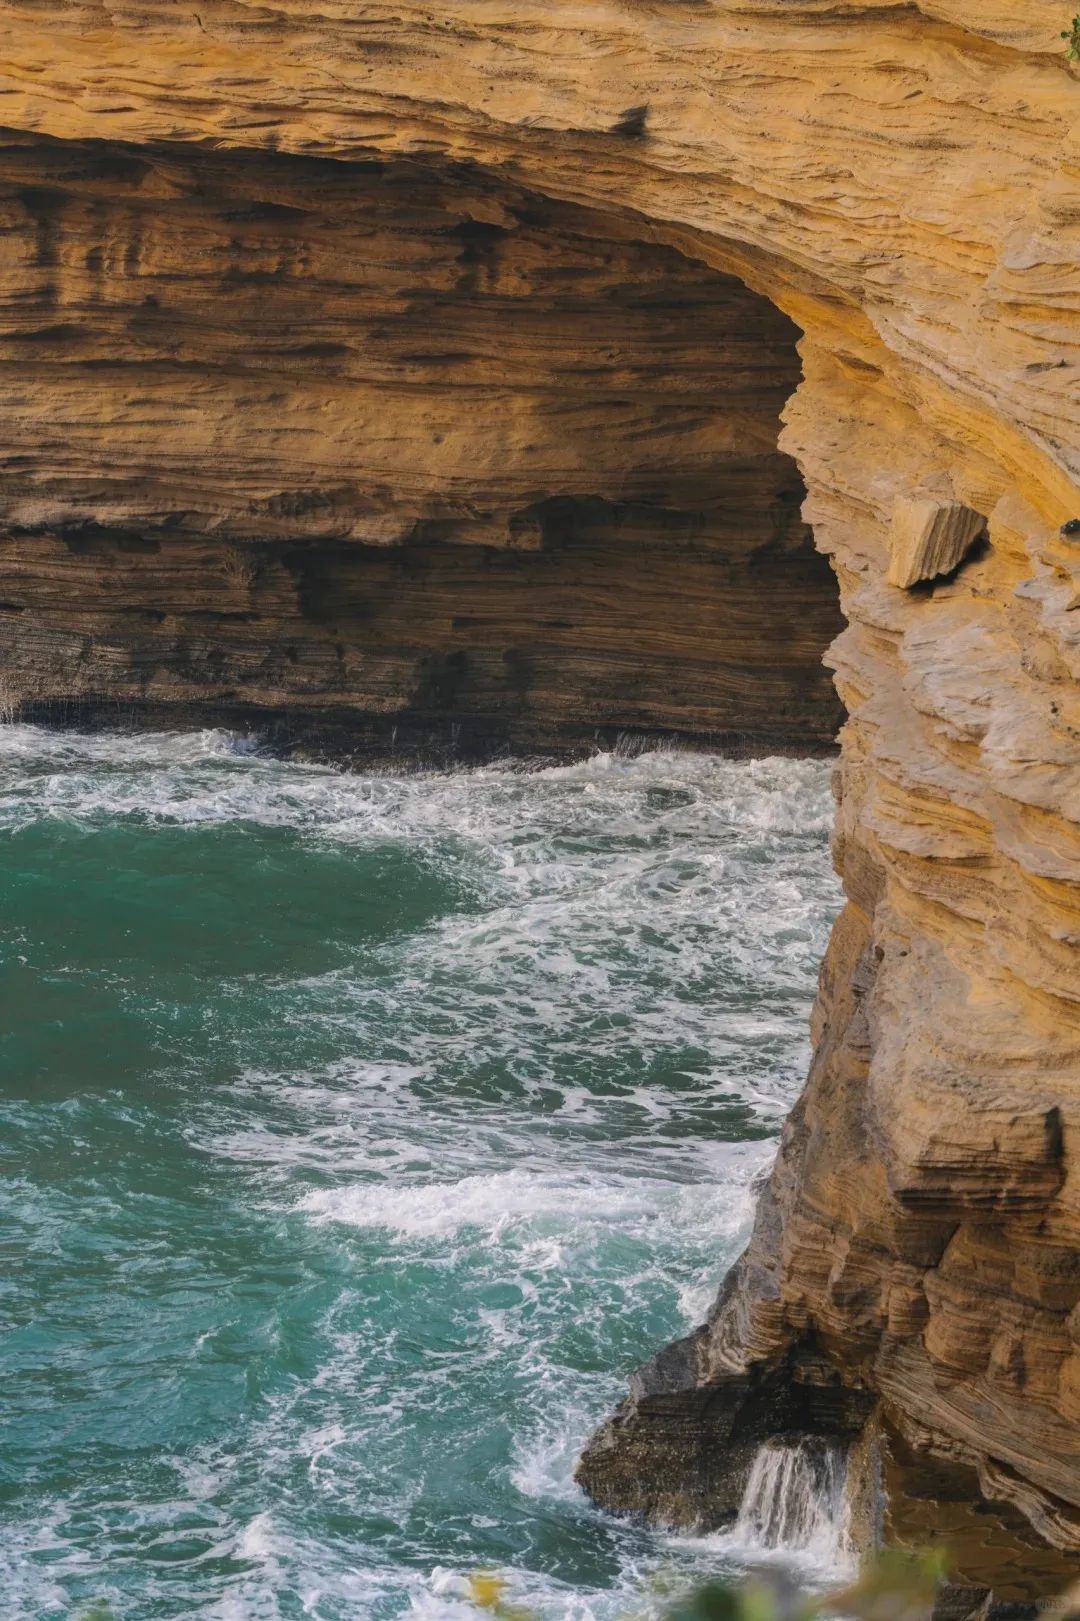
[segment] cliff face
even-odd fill
[[[267,548],[266,590],[284,604],[312,542],[405,541],[444,566],[449,541],[510,558],[539,603],[545,544],[591,551],[608,590],[636,594],[643,653],[686,658],[687,692],[707,684],[719,610],[676,651],[668,619],[706,591],[683,566],[638,592],[658,532],[743,568],[768,558],[756,619],[732,656],[741,683],[776,662],[749,645],[803,588],[817,634],[828,616],[786,509],[792,474],[765,431],[788,384],[781,323],[732,285],[742,281],[798,326],[803,369],[780,442],[809,489],[804,515],[835,568],[846,625],[830,656],[846,708],[835,849],[849,898],[823,969],[813,1074],[789,1126],[750,1247],[703,1329],[638,1374],[629,1402],[585,1455],[584,1482],[604,1502],[684,1519],[723,1517],[744,1451],[771,1427],[879,1433],[898,1527],[919,1522],[910,1505],[982,1489],[1023,1546],[1080,1547],[1080,648],[1080,536],[1061,533],[1080,510],[1080,82],[1062,52],[1063,8],[1042,0],[763,0],[407,5],[248,3],[68,5],[0,3],[7,45],[0,119],[12,129],[4,183],[24,190],[10,233],[4,327],[23,322],[42,285],[25,267],[32,235],[54,291],[48,317],[4,357],[8,579],[30,581],[13,617],[32,626],[8,680],[42,696],[75,612],[98,612],[100,570],[74,575],[80,545],[107,547],[126,613],[155,612],[166,589],[220,604],[221,538]],[[449,303],[454,322],[425,295],[414,328],[395,296],[368,317],[354,267],[330,266],[351,231]],[[436,376],[449,350],[493,394],[435,412]],[[490,285],[522,288],[522,342],[501,343],[505,310],[482,304]],[[170,281],[168,320],[144,305],[142,241]],[[733,533],[703,468],[720,467],[751,527]],[[259,636],[237,621],[203,630],[207,659]],[[354,366],[349,335],[366,321],[379,401]],[[235,613],[257,613],[262,574],[238,567]],[[336,560],[302,601],[350,599]],[[462,618],[489,565],[454,574]],[[583,376],[565,298],[595,341]],[[162,581],[139,597],[148,530]],[[640,709],[654,724],[672,686],[666,675]],[[392,615],[385,551],[370,595]],[[496,612],[534,623],[516,590]],[[276,628],[252,660],[279,658]],[[112,370],[139,342],[139,372]],[[255,285],[271,331],[248,314]],[[80,352],[47,330],[76,327]],[[98,168],[81,142],[109,142]],[[413,438],[418,394],[428,438]],[[172,209],[198,222],[181,238]]]
[[[49,141],[11,135],[0,151],[7,270],[0,288],[0,521],[1,617],[6,633],[0,668],[8,703],[29,714],[208,713],[280,726],[307,741],[413,740],[480,748],[586,740],[596,729],[728,735],[758,746],[829,746],[842,714],[821,656],[842,623],[832,576],[799,513],[805,491],[794,461],[777,449],[780,413],[800,374],[793,324],[736,279],[628,235],[618,222],[463,168],[250,154],[193,154],[181,146]]]

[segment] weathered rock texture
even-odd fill
[[[906,588],[937,579],[952,572],[968,557],[973,545],[985,532],[986,521],[983,515],[961,503],[920,500],[899,500],[894,509],[890,542],[890,564],[887,576],[889,584]]]
[[[1059,1549],[1080,1547],[1080,612],[1080,547],[1059,531],[1080,512],[1080,83],[1058,39],[1067,8],[1047,0],[612,0],[446,0],[440,5],[245,3],[67,5],[0,3],[6,30],[0,120],[27,136],[128,143],[148,153],[147,194],[182,195],[199,173],[270,171],[283,153],[366,164],[376,158],[463,176],[497,201],[538,194],[561,237],[567,204],[590,213],[589,240],[641,244],[633,278],[661,247],[750,285],[801,328],[804,379],[787,408],[782,449],[796,459],[810,491],[805,513],[836,570],[847,625],[830,655],[849,714],[838,781],[836,856],[849,895],[823,970],[813,1075],[790,1123],[750,1247],[703,1330],[641,1374],[627,1406],[586,1455],[583,1479],[604,1502],[689,1517],[724,1512],[723,1448],[747,1445],[774,1421],[758,1394],[771,1391],[781,1422],[854,1427],[869,1403],[898,1443],[945,1460]],[[47,335],[5,373],[25,502],[39,488],[42,514],[18,522],[57,528],[69,498],[57,464],[82,481],[81,514],[116,523],[115,487],[91,488],[96,453],[78,419],[97,400],[103,478],[123,459],[109,428],[123,400],[151,437],[126,471],[129,487],[174,471],[169,441],[190,382],[207,408],[237,387],[183,365],[115,380],[106,357],[72,409],[67,358],[46,361]],[[902,590],[887,583],[894,509],[909,500],[958,503],[987,518],[987,540],[944,581]],[[354,469],[333,388],[293,417],[290,394],[268,375],[262,385],[297,431],[295,468],[321,455],[324,426]],[[470,455],[494,478],[503,462],[509,388],[442,466],[453,484]],[[70,269],[42,326],[87,323],[84,271]],[[695,300],[677,362],[693,377],[716,339]],[[234,404],[220,403],[206,454],[226,435],[231,484],[247,456]],[[280,220],[268,246],[239,250],[239,269],[289,264],[293,227]],[[63,542],[15,537],[22,568],[54,546],[48,578],[63,578]],[[256,459],[248,498],[310,485],[308,471],[284,485]],[[685,471],[681,442],[714,443],[688,413],[664,451]],[[204,207],[190,269],[222,236]],[[536,427],[546,464],[559,469],[574,431],[557,441]],[[658,421],[653,401],[636,417],[644,456]],[[33,184],[84,187],[85,152],[70,147],[74,179]],[[133,319],[132,285],[119,270],[112,285]],[[11,284],[32,295],[20,246]],[[44,457],[42,415],[59,449]],[[538,343],[559,346],[545,321]]]
[[[726,736],[767,747],[831,745],[842,713],[821,656],[841,623],[834,578],[799,514],[805,489],[793,461],[777,449],[780,411],[799,379],[794,326],[738,280],[633,236],[594,213],[459,169],[99,144],[11,138],[0,150],[6,272],[0,287],[0,600],[7,701],[30,713],[117,713],[118,704],[284,721],[306,738],[451,736],[473,748],[581,740],[600,728]]]

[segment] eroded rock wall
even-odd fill
[[[120,145],[11,137],[0,148],[5,273],[0,288],[0,612],[4,700],[25,715],[208,714],[285,726],[306,740],[439,740],[477,749],[586,741],[599,729],[730,737],[757,747],[829,747],[842,712],[820,657],[841,624],[833,578],[799,513],[805,489],[793,461],[776,448],[782,407],[799,380],[794,326],[744,284],[595,215],[461,169]]]
[[[831,653],[846,708],[835,849],[849,898],[823,970],[814,1071],[786,1137],[750,1248],[702,1331],[640,1375],[627,1406],[586,1457],[585,1480],[605,1502],[686,1516],[724,1510],[718,1455],[743,1414],[744,1442],[769,1422],[748,1392],[825,1390],[801,1403],[816,1423],[855,1426],[865,1397],[901,1444],[936,1453],[1061,1549],[1080,1546],[1080,970],[1080,546],[1060,528],[1080,515],[1080,86],[1059,39],[1065,8],[1042,0],[703,0],[575,4],[450,0],[438,8],[327,0],[316,17],[298,0],[270,8],[213,0],[188,14],[166,5],[8,4],[0,120],[49,137],[288,151],[354,162],[378,156],[462,165],[595,212],[640,241],[668,244],[765,294],[801,328],[804,379],[788,409],[783,448],[797,460],[810,492],[805,514],[836,570],[847,626]],[[959,502],[986,518],[987,538],[950,578],[905,590],[888,583],[891,526],[899,502]]]

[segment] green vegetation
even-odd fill
[[[949,1557],[942,1549],[915,1553],[892,1549],[883,1551],[866,1560],[857,1578],[846,1588],[813,1597],[798,1592],[781,1572],[763,1572],[738,1585],[717,1580],[669,1602],[662,1621],[834,1621],[928,1621],[941,1586],[949,1574]],[[509,1600],[506,1581],[494,1573],[477,1573],[469,1580],[469,1597],[476,1609],[502,1621],[537,1621],[532,1612]],[[1080,1585],[1046,1608],[1048,1621],[1080,1621]],[[119,1621],[107,1605],[98,1604],[81,1613],[78,1621]],[[655,1587],[648,1614],[654,1617],[661,1590]],[[643,1613],[627,1614],[623,1621],[647,1621]]]
[[[764,1574],[736,1586],[716,1581],[675,1600],[665,1611],[665,1621],[822,1621],[823,1617],[850,1617],[854,1621],[926,1621],[948,1567],[947,1556],[939,1550],[917,1554],[888,1550],[867,1561],[857,1579],[845,1589],[813,1597],[797,1594],[783,1577]],[[534,1621],[529,1612],[509,1601],[503,1580],[495,1575],[482,1574],[472,1577],[469,1594],[476,1607],[503,1621]],[[624,1621],[641,1621],[640,1617],[628,1615]]]
[[[867,1564],[856,1581],[845,1589],[814,1599],[794,1599],[781,1587],[759,1579],[735,1588],[715,1584],[673,1608],[666,1621],[816,1621],[821,1615],[853,1617],[857,1621],[924,1621],[931,1611],[938,1588],[947,1571],[947,1558],[938,1552],[914,1555],[893,1550],[881,1554]]]
[[[1061,37],[1068,42],[1067,47],[1067,57],[1073,61],[1080,61],[1080,15],[1075,15],[1070,28],[1062,31]]]

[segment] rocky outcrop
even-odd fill
[[[1080,544],[1068,525],[1080,517],[1080,83],[1060,44],[1065,10],[1044,0],[599,0],[588,6],[448,0],[438,8],[328,0],[318,8],[206,0],[201,5],[9,3],[0,117],[25,140],[104,141],[162,163],[275,165],[284,154],[348,165],[403,162],[464,178],[505,209],[527,191],[561,237],[570,207],[588,211],[590,240],[637,245],[633,278],[662,250],[751,287],[800,328],[803,379],[786,408],[782,451],[795,458],[809,491],[804,513],[836,572],[846,624],[830,656],[846,708],[835,851],[849,898],[823,969],[810,1084],[788,1128],[750,1248],[693,1344],[642,1374],[625,1408],[586,1456],[583,1479],[602,1501],[687,1517],[719,1517],[726,1507],[718,1457],[774,1422],[753,1393],[771,1390],[787,1425],[798,1392],[836,1386],[845,1426],[868,1404],[896,1447],[959,1472],[1051,1549],[1080,1547],[1080,969]],[[889,583],[895,514],[909,502],[968,509],[985,523],[944,575],[931,545],[914,579]],[[48,499],[11,542],[62,546],[67,498],[44,465],[40,425],[66,361],[21,373],[28,483]],[[506,392],[466,440],[445,439],[438,464],[456,489],[478,455],[488,486],[504,466]],[[95,400],[110,423],[120,398],[106,360],[77,412],[58,416],[54,438],[85,480],[96,453],[75,419]],[[296,467],[343,421],[327,392],[308,416],[267,377],[268,403],[298,430]],[[165,420],[154,468],[141,453],[127,483],[161,475],[175,418],[146,372],[129,396],[140,423]],[[665,458],[685,471],[713,453],[698,410],[674,414]],[[696,379],[715,341],[693,301],[678,364]],[[625,501],[620,484],[554,490],[537,480],[528,499]],[[291,226],[280,215],[253,267],[288,263]],[[243,464],[242,426],[228,404],[196,461],[224,435]],[[626,438],[646,456],[659,414],[651,401]],[[168,400],[185,398],[184,377],[212,396],[198,368],[168,372]],[[544,463],[558,469],[576,435],[544,436]],[[284,483],[255,460],[250,500]],[[476,252],[506,215],[476,212]],[[60,285],[46,325],[68,323]],[[85,482],[81,521],[102,522]],[[355,478],[345,430],[334,440]]]
[[[894,509],[890,542],[890,562],[887,577],[889,584],[905,588],[935,580],[954,571],[970,554],[973,544],[985,535],[986,521],[983,515],[962,503],[901,499]]]

